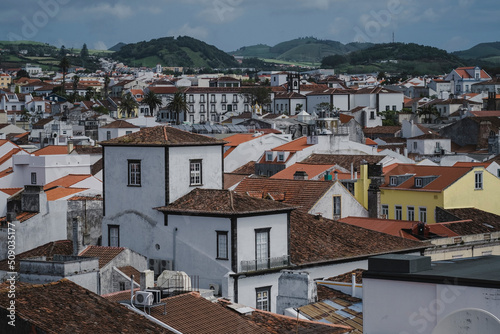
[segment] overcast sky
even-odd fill
[[[500,40],[500,2],[496,0],[275,0],[114,0],[107,1],[86,0],[3,0],[0,12],[0,40],[15,40],[24,39],[50,43],[54,45],[79,48],[85,43],[92,49],[106,49],[120,42],[131,43],[160,37],[185,35],[195,37],[226,51],[233,51],[241,47],[262,43],[272,46],[280,42],[300,37],[312,36],[321,39],[329,39],[347,43],[355,41],[365,41],[378,43],[391,41],[393,32],[396,42],[411,42],[439,47],[451,51],[467,49],[481,42],[491,42]]]

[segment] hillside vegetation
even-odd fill
[[[133,66],[141,66],[154,67],[158,62],[165,66],[177,66],[201,68],[218,68],[237,67],[238,64],[233,57],[213,46],[194,38],[183,36],[177,38],[171,37],[167,37],[125,45],[112,55],[113,58]]]

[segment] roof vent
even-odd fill
[[[299,170],[297,170],[294,174],[293,176],[294,180],[308,180],[308,175],[305,171]]]

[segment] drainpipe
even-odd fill
[[[352,273],[352,289],[351,294],[353,298],[355,296],[356,284],[356,274],[354,273]]]

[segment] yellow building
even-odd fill
[[[500,191],[500,179],[490,173],[483,166],[469,167],[457,167],[423,166],[407,164],[399,164],[385,173],[384,182],[380,188],[381,216],[391,219],[417,221],[421,221],[429,223],[435,223],[435,208],[440,207],[445,209],[462,208],[474,208],[500,215],[500,206],[498,202]]]
[[[11,83],[12,79],[10,75],[3,73],[1,73],[0,76],[0,89],[3,89],[8,88]]]

